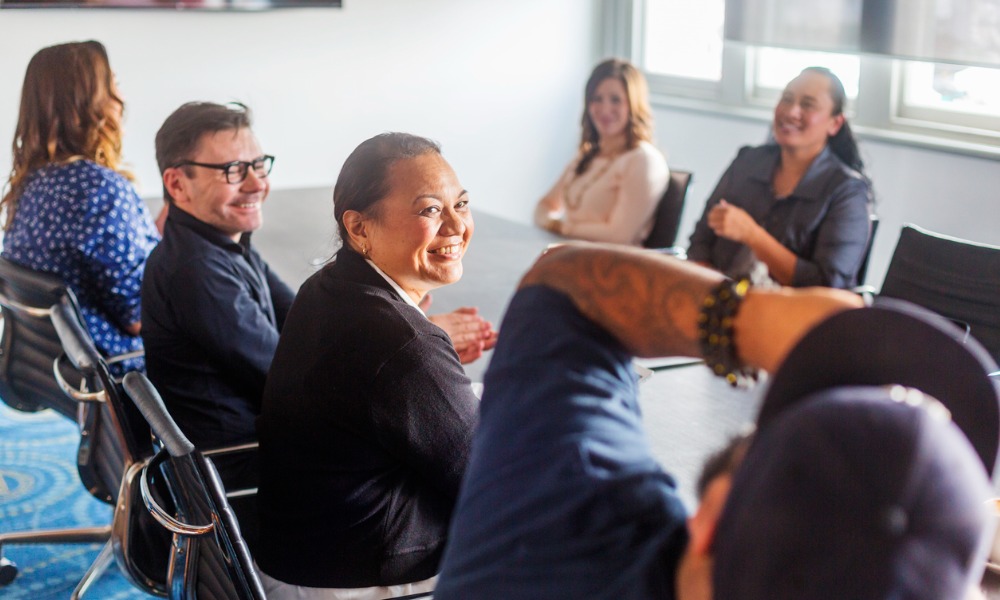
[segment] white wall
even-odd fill
[[[344,158],[363,139],[385,130],[406,130],[438,139],[477,206],[528,223],[534,202],[549,187],[572,154],[577,139],[583,82],[599,56],[601,0],[345,0],[343,9],[301,9],[255,13],[215,13],[70,10],[0,11],[0,174],[10,167],[10,150],[24,70],[31,55],[43,45],[92,38],[105,42],[127,101],[125,151],[146,197],[160,195],[152,139],[162,120],[182,102],[193,99],[245,101],[257,111],[257,132],[265,150],[279,157],[271,180],[276,188],[332,186]],[[861,142],[878,195],[882,223],[874,249],[868,282],[880,283],[902,223],[913,222],[944,233],[1000,245],[1000,230],[994,198],[1000,187],[1000,163],[873,141]],[[657,108],[657,138],[670,163],[695,172],[680,236],[685,241],[710,191],[740,145],[761,143],[767,123],[676,109]],[[269,223],[289,207],[270,206]]]
[[[997,207],[1000,196],[1000,162],[876,141],[861,139],[861,151],[876,192],[876,209],[881,221],[874,244],[867,282],[878,287],[882,280],[903,223],[913,223],[938,232],[979,242],[1000,245],[1000,211]],[[764,143],[769,123],[740,118],[722,117],[694,111],[659,107],[656,111],[657,143],[667,153],[669,165],[691,170],[694,174],[681,225],[678,244],[685,245],[690,234],[720,176],[742,145]]]
[[[392,130],[410,131],[437,139],[476,204],[526,222],[536,199],[549,187],[574,150],[583,84],[596,58],[598,0],[533,0],[506,2],[482,0],[345,0],[343,9],[292,9],[259,13],[226,13],[108,10],[0,10],[0,152],[0,173],[6,175],[24,71],[32,53],[44,46],[71,40],[98,39],[106,45],[127,104],[124,152],[138,177],[143,196],[161,195],[152,142],[157,128],[171,111],[188,100],[243,101],[256,110],[256,131],[265,151],[278,156],[271,181],[275,188],[332,186],[343,160],[358,143],[376,133]],[[279,218],[278,207],[269,207],[270,219]]]

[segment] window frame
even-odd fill
[[[860,137],[1000,160],[1000,119],[991,116],[908,105],[904,102],[905,60],[882,55],[860,54],[859,97],[850,103],[848,113],[853,131]],[[646,73],[653,105],[748,118],[768,122],[773,116],[773,106],[764,106],[755,94],[751,69],[753,47],[725,40],[723,47],[722,78],[717,82]],[[625,57],[645,71],[643,52],[645,0],[604,0],[604,54]]]

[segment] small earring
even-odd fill
[[[369,250],[366,244],[362,244],[362,254],[367,258],[369,255]]]

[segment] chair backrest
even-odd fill
[[[863,286],[865,282],[873,245],[880,221],[879,216],[873,213],[869,215],[870,225],[870,230],[863,257],[860,267],[857,274],[857,286]]]
[[[935,233],[907,223],[903,227],[880,291],[880,295],[903,299],[925,307],[951,319],[969,324],[971,334],[1000,362],[1000,247],[976,243]]]
[[[648,248],[666,248],[674,245],[677,235],[687,192],[692,176],[691,172],[677,169],[671,169],[667,188],[657,206],[654,219],[654,226],[642,245]]]
[[[53,360],[62,353],[62,346],[52,325],[51,308],[67,297],[75,305],[75,297],[59,278],[50,274],[37,272],[0,258],[0,312],[3,318],[2,334],[0,338],[0,399],[17,410],[30,412],[51,408],[72,419],[77,419],[78,403],[66,396],[53,377]],[[80,377],[69,373],[65,377]]]
[[[81,404],[81,442],[78,454],[78,471],[84,484],[93,495],[116,505],[112,526],[112,540],[116,559],[123,573],[139,588],[158,595],[165,595],[170,538],[148,514],[142,505],[138,475],[153,454],[152,436],[148,424],[125,394],[121,383],[110,374],[108,367],[83,325],[75,304],[65,298],[52,308],[51,321],[65,354],[56,360],[67,361],[92,382],[91,391],[83,392],[63,384],[63,389]]]
[[[184,435],[168,413],[159,394],[145,376],[137,372],[130,372],[124,378],[125,390],[137,406],[164,447],[144,470],[140,483],[144,487],[143,496],[150,513],[173,534],[168,581],[170,597],[177,599],[263,599],[265,595],[237,521],[227,499],[222,483],[212,462],[198,451]]]

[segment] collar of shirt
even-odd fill
[[[843,168],[847,168],[827,145],[813,161],[789,197],[804,200],[815,200],[824,198],[827,177],[831,167],[830,162],[840,163]],[[772,143],[773,152],[760,155],[760,160],[752,169],[751,178],[770,186],[781,155],[781,148],[777,145]]]
[[[395,281],[384,272],[372,261],[366,258],[365,262],[369,264],[396,292],[404,302],[414,307],[422,314],[426,316],[422,309],[419,306]]]
[[[213,244],[228,250],[241,253],[245,255],[249,252],[251,233],[247,232],[242,234],[239,242],[235,242],[227,235],[211,225],[200,220],[189,213],[172,205],[168,212],[167,225],[175,224],[189,229]]]

